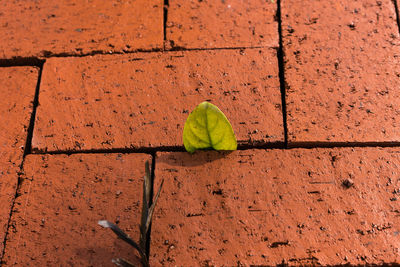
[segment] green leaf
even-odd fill
[[[207,102],[203,102],[198,105],[188,117],[185,124],[183,132],[183,142],[186,150],[191,153],[199,149],[203,149],[212,148],[216,150],[237,150],[237,141],[231,125],[226,117],[219,108],[212,104]]]

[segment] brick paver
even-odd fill
[[[278,25],[276,19],[277,2],[273,0],[266,1],[262,0],[228,1],[214,1],[208,0],[204,1],[190,0],[170,0],[169,3],[166,36],[171,47],[197,48],[236,47],[251,47],[258,46],[278,47]]]
[[[360,0],[356,1],[309,1],[283,0],[282,7],[283,41],[285,56],[285,76],[287,84],[287,117],[289,142],[399,142],[400,98],[397,97],[400,84],[400,59],[399,32],[393,3],[389,0],[377,1]]]
[[[168,146],[182,146],[182,134],[185,121],[190,112],[200,103],[206,100],[215,104],[226,114],[232,125],[240,144],[283,142],[283,132],[280,94],[276,51],[272,49],[249,49],[245,50],[223,50],[136,54],[127,56],[101,56],[82,58],[53,58],[48,60],[44,67],[33,141],[33,149],[45,151],[117,148],[134,148]]]
[[[139,49],[146,49],[163,48],[163,0],[146,0],[124,1],[111,0],[105,1],[100,0],[88,1],[67,0],[51,1],[42,0],[38,1],[18,1],[7,1],[3,3],[0,12],[0,35],[2,36],[0,44],[0,58],[25,57],[35,57],[48,56],[54,54],[85,54],[100,51],[104,53],[113,52],[131,51]]]
[[[194,154],[171,152],[157,153],[155,176],[157,187],[161,179],[166,179],[158,202],[152,229],[151,266],[182,266],[205,265],[209,266],[270,265],[285,263],[300,265],[320,264],[324,265],[347,264],[376,264],[400,261],[398,236],[400,224],[398,215],[400,148],[349,148],[337,149],[326,149],[256,150],[237,151],[230,154],[207,152]]]
[[[69,265],[82,266],[112,266],[111,258],[124,257],[129,260],[134,259],[132,248],[116,238],[112,232],[97,225],[98,220],[106,219],[115,222],[134,239],[138,240],[143,181],[145,160],[151,160],[151,156],[143,154],[76,154],[71,156],[63,155],[31,155],[26,158],[24,166],[25,177],[22,182],[13,212],[4,258],[5,266],[65,266]]]
[[[38,76],[38,69],[33,67],[13,67],[9,68],[0,68],[0,163],[0,255],[2,255],[3,247],[3,242],[9,217],[11,205],[14,197],[18,179],[17,173],[20,169],[25,144],[27,136],[27,131],[29,124]]]
[[[20,168],[10,166],[10,164],[0,164],[0,199],[1,203],[0,208],[0,257],[2,256],[4,248],[4,241],[7,231],[7,227],[9,220],[12,204],[15,196],[18,179],[17,174]]]

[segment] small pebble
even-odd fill
[[[354,181],[352,179],[348,178],[349,179],[345,179],[342,183],[343,186],[347,188],[349,188],[353,186],[354,185]]]

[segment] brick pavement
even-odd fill
[[[227,47],[256,47],[261,46],[278,47],[278,25],[276,16],[277,6],[275,1],[252,0],[238,1],[219,1],[175,0],[170,2],[167,15],[166,34],[167,44],[172,48],[180,47],[185,48],[204,48]]]
[[[159,49],[163,47],[163,4],[161,0],[112,1],[63,1],[42,1],[7,1],[3,6],[0,12],[1,23],[0,28],[2,39],[0,46],[0,58],[27,57],[47,57],[53,55],[74,55],[98,53],[106,53],[134,51],[140,49],[146,50]]]
[[[218,266],[278,264],[283,262],[296,265],[320,264],[324,265],[347,264],[357,265],[399,261],[398,230],[400,226],[398,204],[400,150],[396,148],[319,148],[313,149],[267,150],[244,150],[226,154],[207,152],[190,155],[184,152],[170,152],[156,153],[155,187],[165,178],[164,189],[160,199],[152,232],[152,263],[156,266],[181,266],[191,262],[196,266]]]
[[[41,151],[71,151],[112,148],[139,148],[143,147],[182,146],[182,134],[185,118],[200,102],[207,100],[219,106],[231,120],[239,142],[243,144],[259,143],[284,142],[283,124],[276,52],[274,49],[246,49],[242,50],[223,50],[135,54],[123,56],[100,56],[80,58],[51,58],[44,65],[40,99],[32,144],[33,149]]]
[[[285,76],[287,84],[287,108],[288,142],[398,142],[399,98],[395,97],[400,84],[399,60],[400,56],[399,32],[393,3],[389,1],[335,1],[307,2],[302,5],[296,5],[297,1],[283,1],[282,9],[283,39],[285,58]]]
[[[143,154],[76,154],[71,156],[63,155],[30,155],[25,160],[22,181],[14,208],[12,219],[9,229],[7,248],[4,258],[4,266],[26,266],[30,265],[45,266],[62,266],[68,264],[79,266],[101,266],[110,262],[114,257],[122,256],[132,261],[136,258],[131,255],[131,249],[98,226],[96,221],[105,219],[118,222],[123,229],[131,236],[137,236],[139,232],[137,225],[140,219],[141,197],[140,193],[144,174],[144,164],[146,160],[151,161],[151,156]],[[54,240],[54,242],[42,242],[45,240]]]
[[[7,1],[0,10],[0,118],[0,201],[5,204],[0,206],[0,265],[81,266],[112,266],[111,259],[122,255],[137,264],[137,255],[132,255],[129,247],[96,223],[100,218],[115,221],[137,241],[145,160],[151,160],[156,187],[165,179],[152,226],[150,260],[152,266],[180,266],[273,265],[284,263],[290,265],[363,265],[400,263],[398,241],[399,230],[399,110],[398,89],[400,84],[398,0],[321,0],[309,2],[296,0],[196,1],[164,0],[97,1]],[[227,115],[237,136],[240,150],[231,153],[211,151],[190,154],[183,152],[182,131],[186,117],[195,106],[205,100],[214,103]]]
[[[0,116],[1,118],[0,125],[0,204],[0,240],[0,256],[3,249],[4,239],[10,214],[10,210],[13,202],[18,181],[18,174],[22,162],[33,104],[38,75],[38,69],[33,67],[12,67],[8,68],[0,68]]]

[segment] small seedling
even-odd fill
[[[143,185],[143,201],[141,217],[140,232],[139,244],[134,241],[124,232],[116,225],[106,220],[102,220],[98,221],[99,225],[105,228],[109,228],[121,239],[126,242],[133,247],[140,253],[141,261],[144,267],[149,267],[149,256],[147,252],[148,245],[148,240],[147,238],[149,231],[155,206],[161,191],[163,184],[164,180],[162,180],[159,188],[153,203],[151,203],[151,190],[153,183],[150,172],[149,162],[145,162],[145,175]],[[126,260],[120,258],[111,260],[115,265],[123,267],[133,267],[134,265]]]
[[[211,148],[217,150],[237,150],[237,141],[231,125],[222,111],[216,106],[207,102],[202,102],[191,112],[186,120],[183,132],[183,141],[185,148],[188,152],[192,153],[199,149],[206,149]]]

